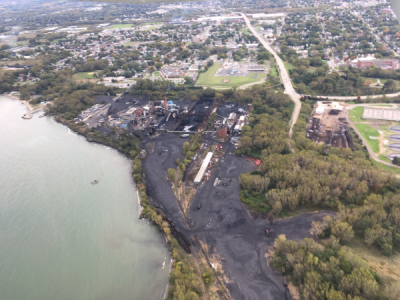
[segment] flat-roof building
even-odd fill
[[[213,155],[213,152],[208,152],[203,162],[197,175],[194,180],[195,185],[196,184],[200,184],[203,178],[209,164]]]
[[[248,67],[248,71],[251,72],[264,72],[265,68],[265,66],[259,65],[249,65]]]

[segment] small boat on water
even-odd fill
[[[98,180],[93,180],[95,181],[91,182],[92,185],[98,184]]]

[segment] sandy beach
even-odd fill
[[[10,94],[4,93],[3,96],[11,99],[14,100],[18,101],[24,105],[28,110],[28,112],[21,118],[28,119],[32,118],[32,114],[42,109],[43,105],[39,105],[39,107],[35,108],[27,101],[19,99],[18,97]]]

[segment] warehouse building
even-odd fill
[[[210,153],[207,153],[206,157],[203,162],[197,175],[194,180],[195,185],[196,184],[200,184],[204,176],[208,166],[210,162],[213,155],[213,152],[208,152]]]

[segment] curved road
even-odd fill
[[[271,47],[262,34],[257,31],[250,23],[249,19],[243,12],[241,14],[245,21],[248,28],[258,39],[269,52],[272,53],[278,65],[280,72],[281,79],[285,89],[285,93],[288,94],[295,103],[295,109],[294,109],[290,125],[290,129],[289,134],[291,139],[293,131],[292,130],[297,121],[299,113],[300,113],[301,105],[300,99],[301,95],[296,92],[293,86],[289,75],[287,71],[281,58],[277,54]],[[345,101],[357,100],[358,97],[352,96],[315,96],[330,100]],[[376,99],[382,98],[384,96],[391,98],[395,97],[400,96],[400,92],[396,93],[383,95],[365,96],[361,96],[361,99],[364,100],[369,98]]]
[[[260,43],[262,43],[265,48],[271,53],[272,53],[277,63],[280,70],[281,79],[285,89],[285,94],[289,95],[294,102],[295,102],[295,106],[290,124],[290,129],[289,134],[291,139],[293,131],[293,126],[296,124],[301,107],[300,96],[293,87],[291,80],[282,60],[270,46],[263,36],[263,35],[258,32],[250,23],[250,21],[247,16],[243,13],[241,13],[245,21],[247,26],[254,36],[258,38]]]
[[[393,167],[398,168],[400,168],[400,166],[395,165],[379,159],[379,154],[374,153],[367,142],[355,126],[353,122],[350,119],[349,114],[350,110],[356,107],[361,106],[367,107],[367,105],[363,104],[355,104],[357,105],[353,105],[346,107],[346,111],[347,111],[346,117],[347,121],[355,131],[363,142],[363,143],[366,147],[368,151],[370,156],[376,161],[383,164]],[[395,103],[387,103],[392,105],[392,108],[397,106],[397,104]],[[373,103],[369,104],[368,105],[368,106],[372,106],[375,104]],[[381,103],[375,103],[379,105]]]

